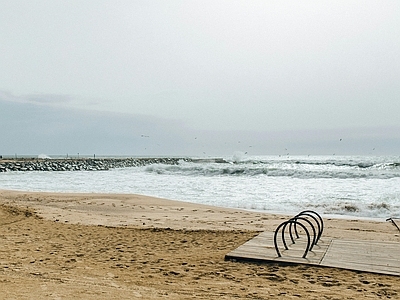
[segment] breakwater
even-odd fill
[[[193,161],[188,158],[112,158],[90,159],[83,159],[18,159],[0,160],[0,172],[17,171],[95,171],[108,170],[114,168],[136,167],[154,164],[165,164],[174,165],[178,164],[180,160],[187,161]]]

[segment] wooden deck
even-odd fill
[[[321,238],[321,239],[311,252],[308,253],[306,259],[302,258],[305,247],[305,239],[299,238],[295,244],[290,245],[288,250],[284,250],[283,245],[279,244],[282,257],[278,257],[275,250],[273,240],[273,233],[269,232],[264,232],[227,254],[225,258],[227,260],[263,262],[266,263],[281,263],[302,264],[318,266],[331,267],[383,274],[400,276],[400,243],[394,242],[385,242],[350,240],[345,240]]]

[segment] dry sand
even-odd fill
[[[400,299],[400,277],[318,267],[269,265],[223,261],[226,254],[264,230],[273,231],[287,216],[260,213],[213,207],[135,195],[95,194],[70,194],[0,191],[0,299],[297,299],[301,298],[310,299]],[[399,232],[391,223],[365,220],[325,219],[324,236],[351,239],[391,241],[400,242]]]

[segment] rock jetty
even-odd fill
[[[108,170],[114,168],[136,167],[154,164],[162,164],[177,165],[181,161],[192,161],[188,158],[103,158],[99,159],[20,159],[16,160],[12,159],[4,160],[0,160],[0,172],[17,171],[95,171]]]

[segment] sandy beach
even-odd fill
[[[0,191],[0,223],[1,227],[0,278],[0,299],[261,299],[377,299],[400,299],[400,277],[329,268],[243,263],[224,261],[225,255],[262,231],[273,231],[287,216],[229,209],[168,200],[138,195],[116,194],[70,194]],[[393,241],[400,242],[400,233],[391,223],[369,220],[329,218],[325,220],[325,237],[366,240]]]

